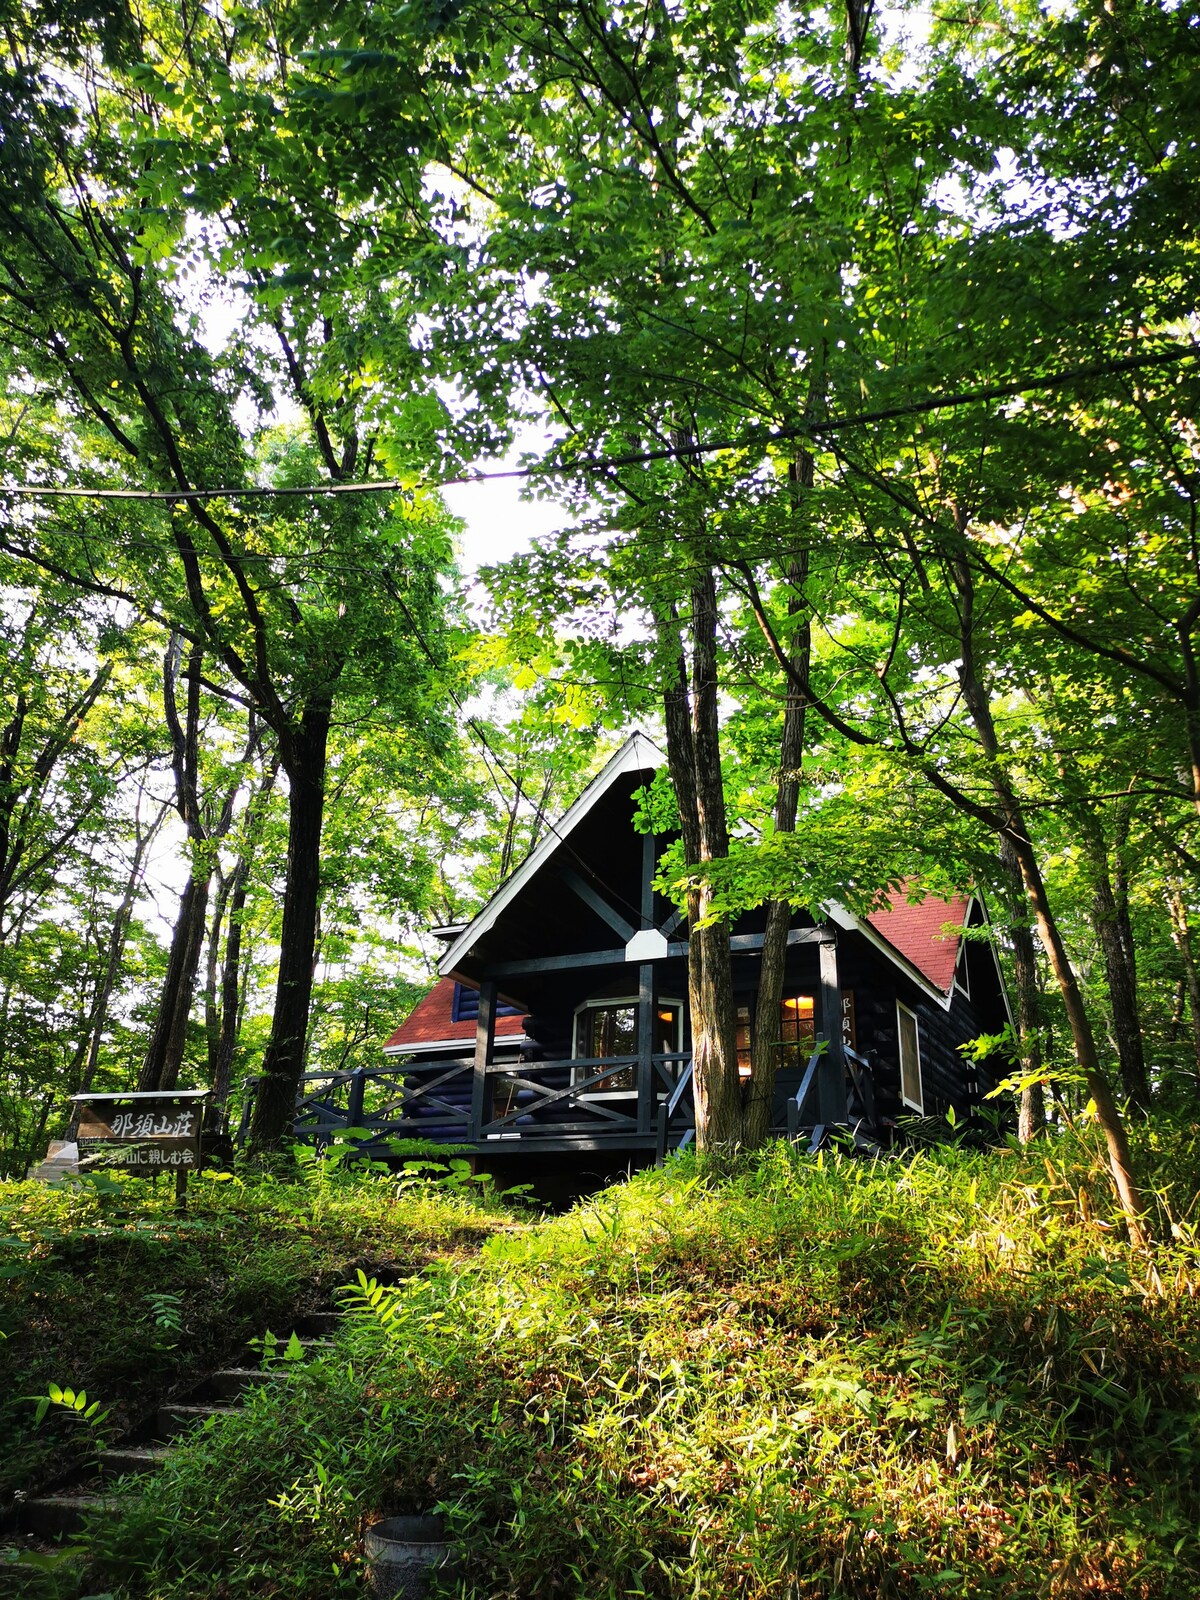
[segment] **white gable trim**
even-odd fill
[[[657,769],[665,763],[665,754],[639,731],[630,736],[557,823],[553,825],[541,841],[443,955],[438,964],[439,974],[450,975],[462,959],[470,954],[477,940],[490,930],[503,912],[619,777],[631,772]]]
[[[468,1039],[458,1038],[387,1045],[383,1046],[383,1053],[388,1056],[406,1057],[438,1053],[471,1055],[477,1046],[474,1035]],[[495,1049],[498,1055],[507,1049],[522,1049],[533,1042],[523,1034],[497,1035],[495,1041]]]

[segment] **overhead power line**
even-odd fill
[[[528,467],[464,473],[436,480],[383,479],[345,483],[325,481],[307,485],[196,487],[156,490],[128,488],[109,489],[69,485],[0,485],[0,497],[33,499],[78,498],[101,500],[177,502],[397,493],[418,486],[436,489],[480,483],[596,473],[676,459],[693,459],[721,451],[762,447],[799,439],[821,442],[825,437],[847,430],[972,405],[1060,389],[1094,379],[1196,359],[1200,345],[1175,346],[1163,350],[942,396],[933,396],[871,411],[768,428],[750,429],[741,434],[607,456],[590,455],[563,462],[542,462]]]

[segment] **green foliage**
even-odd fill
[[[68,1417],[87,1422],[97,1429],[101,1428],[109,1416],[109,1410],[101,1408],[99,1400],[89,1402],[86,1391],[81,1390],[77,1393],[71,1388],[62,1388],[53,1382],[48,1385],[46,1394],[40,1396],[30,1397],[35,1405],[35,1423],[42,1423],[51,1407],[60,1407]]]
[[[464,1576],[446,1594],[624,1596],[992,1597],[1002,1600],[1113,1594],[1153,1600],[1192,1592],[1200,1581],[1198,1239],[1189,1215],[1200,1176],[1194,1135],[1160,1127],[1143,1136],[1141,1158],[1158,1179],[1175,1238],[1152,1262],[1119,1241],[1098,1146],[1082,1135],[1035,1154],[936,1149],[876,1164],[833,1156],[811,1161],[777,1145],[716,1183],[678,1158],[535,1228],[504,1231],[475,1258],[415,1270],[394,1286],[360,1272],[343,1298],[353,1310],[334,1350],[179,1452],[148,1501],[127,1494],[121,1518],[89,1532],[103,1581],[125,1600],[271,1595],[283,1570],[295,1600],[357,1592],[357,1545],[364,1519],[439,1505],[465,1558]]]
[[[393,1185],[347,1170],[335,1184],[202,1172],[191,1184],[187,1216],[175,1212],[172,1189],[122,1175],[110,1180],[115,1193],[103,1196],[88,1182],[51,1189],[37,1182],[0,1184],[0,1333],[0,1422],[8,1447],[0,1467],[0,1490],[30,1489],[82,1458],[79,1443],[55,1428],[35,1426],[51,1413],[83,1419],[116,1434],[134,1424],[167,1389],[234,1356],[243,1343],[321,1301],[361,1261],[397,1262],[416,1271],[433,1247],[450,1248],[484,1237],[499,1218],[483,1197],[427,1187],[399,1197]]]

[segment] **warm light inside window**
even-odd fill
[[[807,996],[786,997],[782,1003],[783,1009],[805,1017],[810,1017],[814,1015],[814,998]]]

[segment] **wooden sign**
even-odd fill
[[[131,1092],[124,1095],[79,1096],[78,1141],[81,1160],[91,1165],[102,1163],[144,1173],[167,1172],[184,1173],[198,1166],[202,1108],[205,1091]]]
[[[844,1046],[857,1051],[856,1025],[854,997],[853,991],[842,991],[840,996],[841,1002],[841,1021],[842,1041]]]

